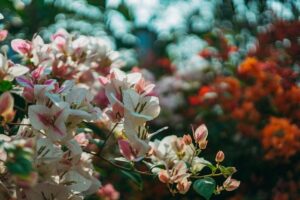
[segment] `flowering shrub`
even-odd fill
[[[217,153],[215,163],[207,161],[200,155],[207,145],[207,139],[208,131],[204,125],[199,126],[191,135],[187,134],[182,137],[178,137],[174,135],[167,136],[160,140],[150,140],[157,134],[167,129],[166,127],[151,133],[148,123],[159,116],[160,110],[159,100],[153,91],[155,85],[144,79],[140,72],[123,72],[118,68],[123,64],[117,56],[101,38],[71,35],[64,30],[60,30],[51,37],[51,43],[45,43],[41,37],[37,35],[30,41],[19,39],[14,39],[11,44],[12,48],[21,57],[21,64],[15,64],[2,53],[0,57],[1,77],[0,115],[2,132],[0,146],[1,163],[0,170],[0,199],[80,199],[98,197],[105,199],[117,199],[121,196],[110,183],[101,187],[99,168],[93,160],[97,158],[122,170],[135,180],[141,175],[158,176],[159,180],[165,184],[172,194],[178,193],[183,194],[187,193],[193,184],[194,190],[206,199],[210,198],[213,193],[218,194],[223,190],[231,191],[237,188],[240,182],[230,177],[237,171],[234,167],[226,167],[221,164],[224,159],[224,155],[221,151]],[[104,153],[104,149],[108,144],[108,140],[114,136],[116,142],[110,146],[110,153]],[[222,176],[227,179],[219,187],[213,177]],[[147,166],[147,170],[141,169],[141,165]]]
[[[294,81],[288,78],[283,72],[294,73],[290,68],[282,68],[275,63],[271,61],[262,62],[252,57],[248,57],[240,65],[236,73],[236,77],[218,76],[211,85],[203,86],[199,89],[198,95],[192,96],[188,99],[192,105],[200,105],[206,107],[219,105],[223,111],[222,120],[234,120],[236,123],[236,127],[239,132],[248,136],[262,139],[262,145],[266,150],[266,158],[273,158],[280,157],[289,158],[300,150],[299,145],[299,136],[297,123],[299,122],[298,93],[299,88]],[[263,119],[269,119],[266,121],[260,121]]]

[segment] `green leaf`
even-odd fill
[[[207,177],[207,178],[196,180],[193,184],[193,188],[196,192],[202,196],[207,200],[209,200],[214,192],[216,184],[214,179]]]
[[[3,92],[8,91],[12,89],[12,82],[4,80],[0,81],[0,92]]]
[[[121,170],[121,173],[131,180],[134,183],[138,186],[139,190],[142,190],[143,188],[143,182],[142,178],[140,174],[135,172],[132,172]]]
[[[229,176],[230,176],[236,172],[237,171],[235,167],[229,167],[219,166],[219,168],[222,174]]]
[[[32,166],[31,161],[23,157],[17,157],[15,161],[8,161],[6,164],[7,167],[10,173],[18,175],[29,175],[32,170]]]

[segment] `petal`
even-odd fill
[[[49,128],[49,124],[47,120],[50,117],[51,111],[48,107],[41,105],[30,105],[28,109],[28,114],[32,127],[38,130],[42,130],[40,129],[46,130]]]
[[[8,73],[12,75],[13,77],[17,77],[23,75],[29,71],[29,68],[26,67],[21,65],[16,65],[12,67],[11,66],[8,70]]]
[[[62,183],[69,183],[67,187],[71,190],[73,191],[80,192],[86,191],[91,187],[92,183],[92,181],[81,175],[81,174],[74,170],[70,171],[68,171],[64,176]]]
[[[39,155],[37,158],[37,162],[46,163],[52,163],[55,161],[59,161],[61,158],[63,153],[59,146],[54,145],[52,141],[46,138],[39,138],[37,141],[36,151],[41,153]]]
[[[31,80],[25,76],[20,76],[16,78],[16,80],[20,86],[24,87],[28,87],[33,88],[33,85],[32,80]]]
[[[160,112],[160,110],[159,101],[157,97],[153,97],[151,96],[145,97],[140,95],[136,92],[134,90],[128,89],[130,90],[125,90],[123,93],[123,98],[124,106],[127,112],[125,112],[125,117],[129,115],[130,115],[135,118],[135,119],[138,124],[142,124],[147,121],[149,121],[157,117]]]
[[[13,39],[11,43],[12,49],[22,55],[25,54],[29,53],[31,49],[31,43],[27,41],[20,39]]]
[[[120,152],[127,160],[131,160],[131,161],[135,159],[136,158],[135,154],[134,154],[132,149],[128,141],[121,139],[119,141],[118,139],[118,143],[120,151]]]

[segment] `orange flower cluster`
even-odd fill
[[[295,74],[291,69],[278,66],[275,62],[270,61],[262,62],[253,57],[249,57],[244,60],[239,67],[235,76],[226,77],[222,76],[217,77],[211,84],[200,88],[197,95],[189,97],[190,105],[198,105],[202,107],[209,108],[214,105],[219,105],[222,107],[224,114],[220,119],[224,120],[235,120],[237,131],[245,135],[256,138],[261,140],[263,147],[267,150],[266,158],[284,157],[287,158],[293,155],[300,150],[300,130],[297,125],[300,125],[300,88],[289,76]],[[266,119],[271,119],[269,123]],[[279,116],[282,118],[277,118]]]
[[[222,102],[222,106],[224,110],[229,111],[236,107],[238,102],[237,101],[240,97],[240,84],[238,80],[236,78],[232,77],[225,77],[221,76],[216,78],[214,83],[212,85],[208,86],[204,86],[199,89],[197,95],[191,96],[189,98],[189,103],[192,105],[199,105],[208,107],[217,103]]]
[[[290,121],[289,120],[285,118],[281,118],[271,117],[269,124],[268,124],[263,128],[262,133],[262,144],[264,148],[265,148],[267,152],[265,156],[266,156],[267,159],[271,159],[277,157],[281,157],[288,158],[296,153],[300,148],[300,130],[297,126],[297,125],[290,123]]]

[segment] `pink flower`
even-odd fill
[[[112,105],[111,109],[106,111],[107,114],[113,122],[119,122],[124,116],[124,107],[118,103],[116,103]]]
[[[161,170],[158,174],[158,176],[159,180],[163,183],[168,183],[170,179],[170,177],[167,171],[165,170]]]
[[[141,78],[137,83],[135,86],[135,89],[139,94],[148,95],[151,93],[155,86],[155,85],[148,82],[143,78]]]
[[[104,198],[104,200],[118,200],[120,196],[119,192],[115,190],[115,189],[112,184],[107,184],[105,185],[98,190],[98,192],[97,192],[100,197]]]
[[[180,161],[175,164],[175,165],[172,169],[170,173],[170,183],[178,183],[182,181],[190,176],[191,175],[187,173],[188,169],[185,162],[184,161]]]
[[[0,42],[5,40],[8,34],[8,31],[6,30],[0,30]]]
[[[11,45],[14,51],[15,51],[22,55],[28,55],[31,51],[32,47],[31,42],[20,39],[14,39],[13,41],[12,39]]]
[[[189,189],[192,183],[191,181],[187,181],[189,180],[185,178],[186,179],[184,179],[179,182],[178,182],[176,187],[180,194],[186,194],[184,193],[188,192]]]
[[[226,191],[232,191],[238,188],[240,184],[240,181],[239,181],[235,179],[231,179],[233,178],[229,177],[224,181],[223,186]]]
[[[28,110],[30,121],[33,127],[34,128],[38,130],[44,130],[49,137],[54,140],[58,140],[63,138],[65,137],[67,133],[67,129],[65,123],[67,118],[69,114],[69,104],[64,102],[60,102],[60,103],[55,104],[50,108],[47,107],[43,105],[33,105],[29,106],[29,112]]]
[[[120,151],[120,152],[126,159],[131,161],[135,160],[137,156],[135,151],[134,150],[130,145],[128,141],[123,139],[119,139],[118,142],[119,147]]]

